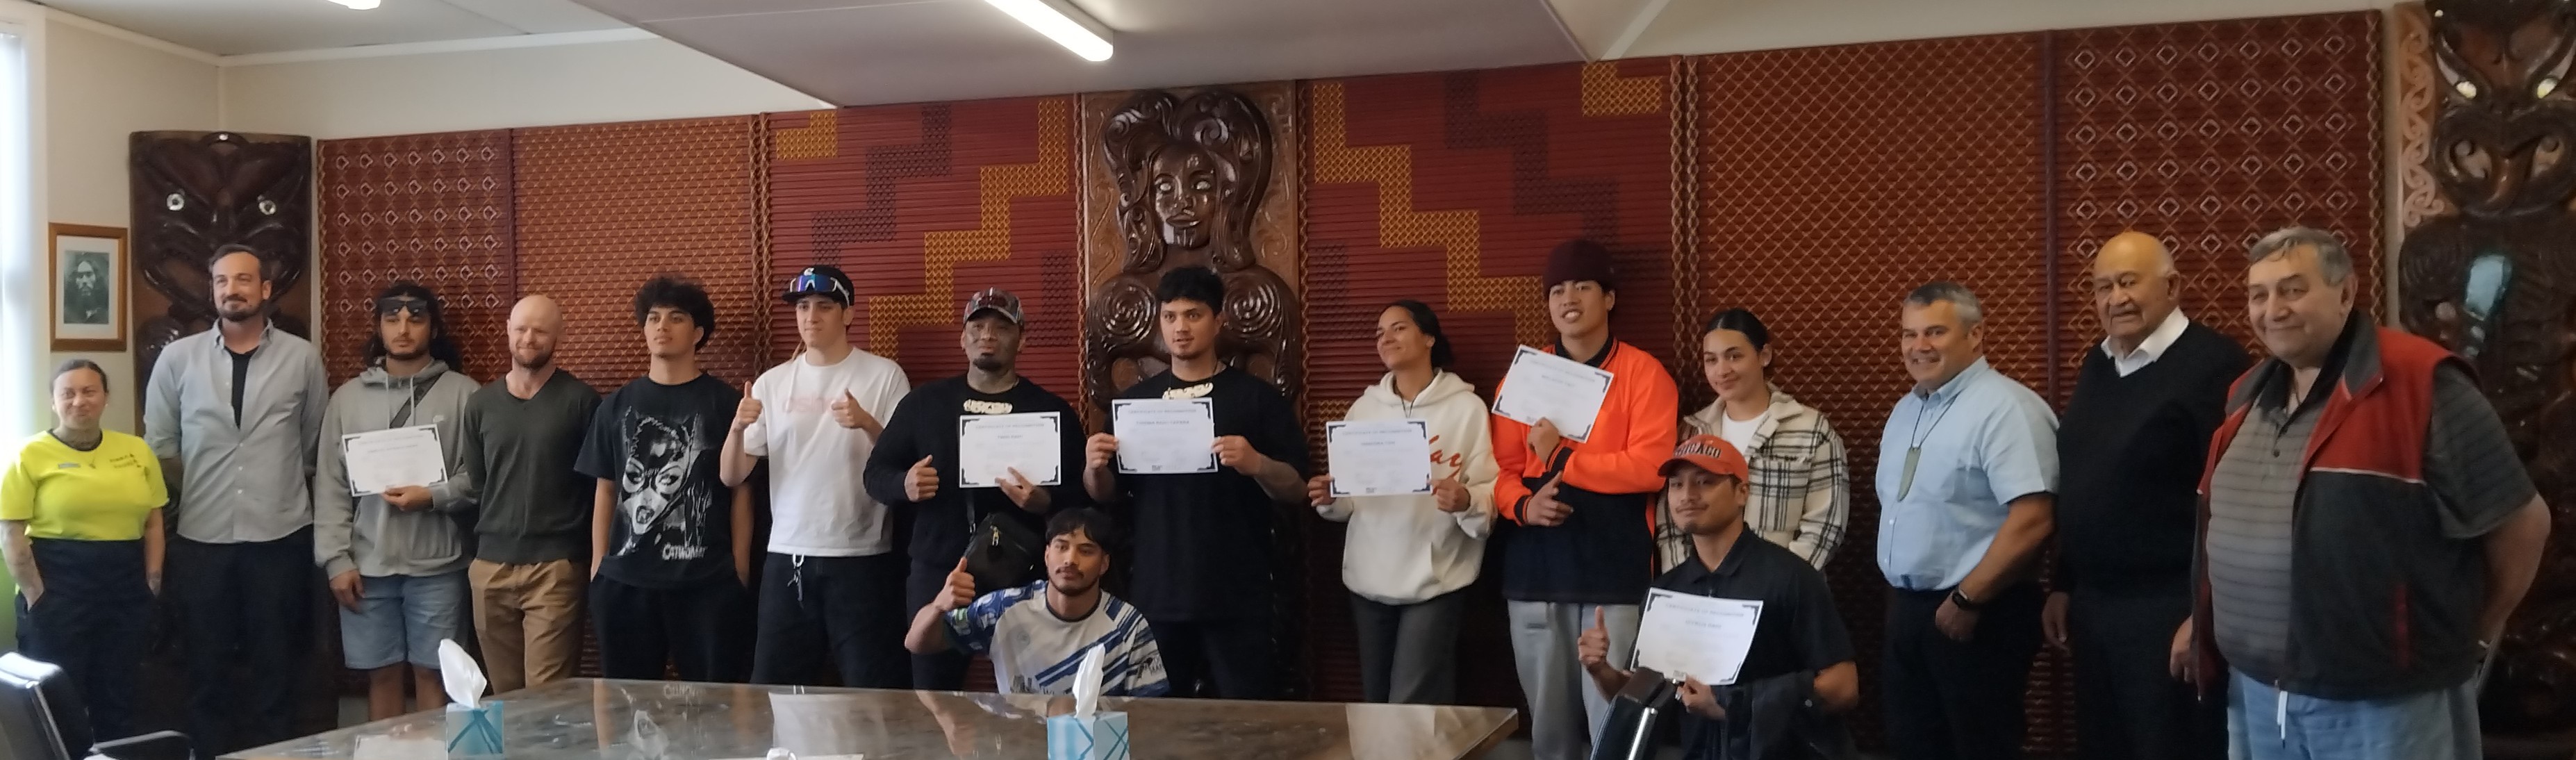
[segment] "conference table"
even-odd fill
[[[1007,758],[1037,760],[1046,757],[1045,716],[1072,712],[1070,697],[590,679],[573,679],[498,696],[507,760],[755,760],[780,747],[802,760],[895,760],[901,758]],[[1516,731],[1517,711],[1508,708],[1110,697],[1098,709],[1127,713],[1133,760],[1168,758],[1288,759],[1381,758],[1479,758]],[[445,760],[445,711],[427,711],[226,755],[227,760]]]

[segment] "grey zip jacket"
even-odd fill
[[[468,397],[480,386],[470,378],[452,371],[442,362],[433,361],[418,374],[404,378],[391,377],[379,363],[334,391],[322,424],[313,484],[315,557],[329,579],[354,569],[364,576],[430,576],[464,569],[472,557],[455,514],[475,509],[458,438]],[[344,435],[418,425],[435,425],[439,436],[448,479],[428,486],[433,501],[429,509],[408,512],[392,507],[380,495],[351,496],[341,439]]]

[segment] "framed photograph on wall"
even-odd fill
[[[120,228],[56,223],[49,225],[51,351],[124,351],[127,343],[126,307],[129,295],[127,288],[127,230]]]

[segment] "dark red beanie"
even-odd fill
[[[1541,283],[1542,293],[1563,282],[1596,281],[1604,291],[1616,291],[1615,277],[1610,254],[1605,248],[1587,239],[1575,238],[1560,244],[1550,253]]]

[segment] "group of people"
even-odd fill
[[[467,378],[435,293],[398,282],[377,297],[362,373],[332,392],[313,346],[269,324],[270,277],[249,249],[220,250],[210,264],[219,325],[171,344],[153,371],[142,438],[100,429],[107,380],[94,364],[67,362],[53,378],[57,426],[27,443],[0,488],[25,648],[75,673],[101,734],[125,731],[150,603],[170,567],[191,676],[191,732],[202,754],[287,738],[312,565],[338,601],[346,666],[369,672],[374,716],[440,703],[435,642],[456,637],[468,605],[493,688],[502,692],[569,676],[586,608],[608,677],[804,684],[832,666],[844,686],[958,689],[971,652],[987,654],[1003,691],[1063,693],[1085,651],[1104,649],[1108,693],[1259,699],[1278,695],[1270,529],[1284,509],[1349,523],[1344,559],[1367,699],[1420,704],[1454,701],[1463,595],[1498,539],[1511,640],[1536,757],[1585,758],[1633,675],[1641,605],[1649,589],[1762,602],[1750,647],[1732,683],[1677,685],[1689,757],[1811,757],[1846,751],[1837,717],[1860,701],[1853,647],[1820,570],[1844,543],[1851,488],[1841,436],[1771,380],[1774,335],[1753,312],[1732,308],[1708,319],[1698,349],[1714,403],[1685,417],[1662,361],[1611,334],[1619,281],[1604,249],[1577,239],[1551,252],[1538,294],[1558,337],[1546,351],[1611,374],[1603,405],[1582,439],[1496,414],[1450,366],[1455,352],[1430,306],[1401,300],[1378,315],[1375,347],[1388,372],[1352,402],[1346,420],[1423,419],[1435,483],[1422,495],[1338,497],[1285,394],[1218,355],[1228,315],[1224,281],[1201,267],[1166,272],[1154,295],[1168,368],[1118,392],[1121,399],[1208,399],[1214,415],[1213,473],[1121,473],[1116,419],[1086,438],[1070,403],[1016,374],[1025,317],[1018,297],[988,288],[959,310],[966,373],[913,388],[900,365],[849,344],[853,284],[834,267],[808,267],[783,289],[804,348],[740,390],[702,372],[697,357],[718,322],[705,291],[682,278],[653,278],[633,301],[651,369],[605,397],[552,362],[564,319],[551,299],[528,296],[509,315],[510,368],[490,386]],[[1986,363],[1980,300],[1953,282],[1922,285],[1897,308],[1898,348],[1913,389],[1896,400],[1879,443],[1877,563],[1890,588],[1880,692],[1892,747],[1904,759],[2018,757],[2026,676],[2039,646],[2068,648],[2077,664],[2079,741],[2086,758],[2475,758],[2475,688],[2496,636],[2535,573],[2549,518],[2475,380],[2437,344],[2375,325],[2360,308],[2349,254],[2330,234],[2292,227],[2249,249],[2245,305],[2267,360],[2183,315],[2172,257],[2153,237],[2128,232],[2104,244],[2089,276],[2105,339],[2088,354],[2065,414]],[[1055,412],[1063,465],[1048,477],[1012,470],[981,488],[960,478],[962,417]],[[445,478],[356,494],[344,461],[347,436],[421,425],[437,430]],[[769,543],[756,555],[752,477],[768,483]],[[1102,588],[1114,561],[1127,579],[1117,597]]]

